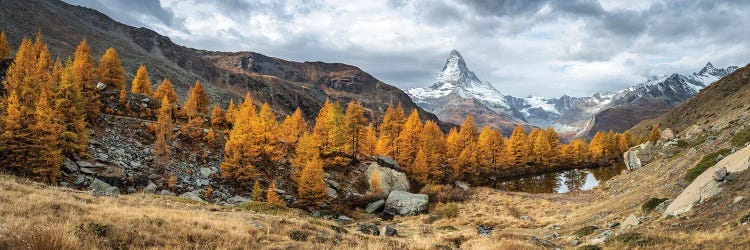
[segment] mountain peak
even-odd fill
[[[718,70],[718,69],[714,67],[710,61],[698,72],[698,74],[703,75],[707,73],[711,75],[715,75]]]

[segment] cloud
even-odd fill
[[[750,33],[745,30],[750,24],[750,1],[670,0],[581,0],[558,1],[542,0],[395,0],[373,1],[319,0],[314,1],[292,0],[234,0],[212,1],[182,0],[141,1],[67,0],[67,2],[97,9],[123,23],[151,28],[184,45],[203,49],[229,51],[249,50],[290,60],[340,62],[355,65],[386,82],[403,88],[429,86],[442,66],[450,50],[457,49],[462,53],[469,66],[481,79],[492,82],[501,92],[521,96],[529,95],[556,96],[563,94],[579,96],[626,87],[652,74],[697,72],[709,59],[717,66],[744,65],[750,60]]]

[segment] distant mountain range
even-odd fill
[[[494,88],[490,83],[482,81],[469,69],[460,53],[454,49],[450,54],[441,72],[431,86],[423,88],[413,88],[406,91],[419,107],[436,114],[443,121],[460,124],[465,116],[470,114],[475,117],[479,125],[488,125],[500,130],[507,135],[518,125],[537,127],[553,127],[565,137],[591,137],[595,132],[613,130],[621,132],[646,119],[657,117],[691,97],[710,84],[735,71],[739,67],[716,68],[709,62],[700,71],[688,75],[674,74],[649,77],[646,81],[631,86],[620,91],[600,92],[588,97],[572,97],[565,95],[558,98],[547,98],[531,96],[522,98],[506,95]]]

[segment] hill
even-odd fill
[[[70,55],[79,41],[85,38],[91,47],[93,55],[98,58],[108,47],[114,47],[120,55],[129,83],[140,64],[147,66],[155,86],[165,77],[170,78],[179,96],[185,98],[188,89],[197,80],[203,82],[212,100],[226,105],[231,98],[238,102],[249,90],[257,103],[268,102],[276,112],[289,115],[299,106],[307,119],[313,119],[327,98],[344,104],[353,99],[360,100],[373,118],[380,118],[388,105],[400,103],[405,110],[418,109],[422,118],[437,121],[436,117],[416,106],[404,92],[397,88],[378,80],[369,74],[354,66],[337,63],[309,62],[294,62],[250,52],[225,53],[193,49],[176,44],[169,38],[146,28],[137,28],[120,23],[95,10],[72,5],[56,0],[38,0],[22,1],[0,0],[0,26],[7,33],[10,44],[15,48],[23,37],[34,37],[36,32],[41,32],[53,55],[63,56]]]

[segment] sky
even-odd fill
[[[431,86],[452,49],[456,49],[462,54],[468,66],[481,80],[490,82],[503,93],[518,96],[558,97],[563,94],[574,96],[587,96],[600,91],[618,90],[639,82],[651,75],[678,73],[686,74],[698,71],[709,61],[716,67],[743,66],[750,63],[750,1],[668,0],[664,1],[622,0],[396,0],[226,0],[210,1],[188,0],[63,0],[69,3],[96,9],[123,23],[138,27],[146,27],[169,37],[178,44],[199,49],[222,51],[252,51],[275,57],[296,61],[340,62],[357,66],[384,82],[403,88]]]

